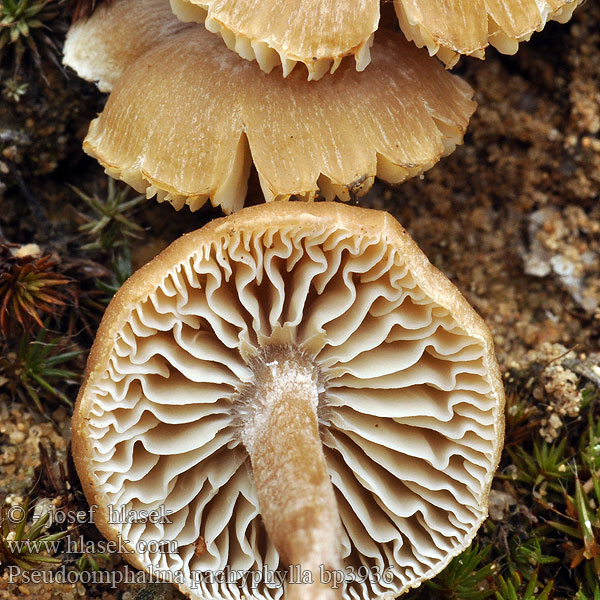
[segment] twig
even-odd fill
[[[598,366],[589,358],[584,361],[577,359],[568,360],[564,362],[564,365],[579,375],[584,377],[591,381],[595,386],[600,388],[600,370],[598,370]]]
[[[36,230],[41,233],[43,238],[45,239],[49,238],[50,226],[45,214],[37,198],[29,191],[16,165],[11,161],[4,158],[3,161],[7,166],[12,177],[16,180],[18,188],[25,199],[31,212],[36,225]]]
[[[539,381],[542,375],[547,368],[553,363],[568,355],[568,354],[576,349],[579,344],[575,344],[564,352],[557,356],[551,359],[543,365],[540,371],[537,375],[533,381]]]

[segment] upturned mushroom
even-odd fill
[[[208,30],[221,36],[229,48],[248,60],[257,60],[261,68],[267,72],[281,62],[285,77],[299,61],[307,66],[309,79],[318,79],[329,71],[334,72],[344,55],[354,55],[357,70],[363,70],[369,62],[368,50],[379,22],[380,0],[297,0],[286,2],[243,0],[171,0],[174,12],[184,21],[203,22]],[[515,54],[520,42],[528,40],[534,32],[542,30],[550,19],[566,23],[581,0],[393,0],[401,29],[407,37],[421,47],[426,46],[431,54],[435,54],[451,68],[463,54],[484,58],[486,47],[491,44],[504,53]]]
[[[83,148],[103,165],[108,173],[151,197],[196,210],[209,199],[228,213],[243,207],[250,168],[254,163],[266,201],[294,196],[310,199],[318,195],[345,200],[366,193],[376,176],[393,185],[425,171],[460,144],[474,107],[471,88],[396,33],[381,32],[373,49],[371,67],[361,74],[343,64],[333,76],[310,83],[298,72],[283,80],[278,73],[264,74],[253,64],[224,49],[222,43],[198,24],[179,30],[167,27],[165,12],[168,0],[117,0],[71,30],[64,61],[85,77],[105,83],[117,81],[102,114],[92,123]],[[168,31],[148,52],[145,36],[157,30]],[[142,32],[137,31],[141,14],[147,19]]]
[[[489,330],[456,288],[430,263],[402,227],[386,213],[331,203],[280,202],[245,209],[179,239],[126,282],[108,307],[91,353],[73,417],[73,455],[88,501],[98,507],[95,517],[98,528],[109,540],[120,540],[130,563],[178,585],[190,598],[281,598],[284,578],[286,598],[393,598],[438,573],[469,544],[487,514],[488,493],[501,450],[503,431],[503,391]],[[166,519],[138,519],[138,515],[162,514]]]

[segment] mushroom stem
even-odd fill
[[[319,370],[310,358],[300,351],[288,346],[270,346],[250,362],[255,374],[254,381],[241,392],[243,421],[242,428],[242,440],[249,453],[262,516],[266,530],[284,562],[290,566],[286,598],[297,600],[328,600],[341,597],[341,589],[332,587],[334,580],[331,571],[340,568],[340,540],[341,526],[333,488],[327,468],[320,437],[317,412],[320,392],[323,388]]]

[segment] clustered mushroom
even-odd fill
[[[73,454],[88,500],[98,506],[96,525],[109,540],[121,539],[130,551],[125,556],[135,566],[171,580],[193,598],[281,598],[281,579],[242,577],[242,573],[288,573],[286,598],[392,598],[437,573],[469,544],[487,513],[487,497],[501,449],[503,429],[503,392],[489,330],[457,290],[425,257],[403,229],[386,213],[332,203],[278,202],[244,209],[181,238],[129,279],[108,307],[92,350],[73,419]],[[163,506],[170,523],[111,522],[110,515],[158,511]],[[341,581],[336,573],[361,573],[361,568],[371,576]],[[227,579],[214,581],[209,574],[229,569]],[[150,542],[165,542],[163,551]]]
[[[342,65],[335,74],[317,82],[309,82],[298,72],[283,80],[280,73],[263,74],[254,63],[250,63],[223,49],[223,43],[199,25],[181,25],[168,9],[168,0],[117,0],[71,30],[65,49],[65,62],[87,78],[100,82],[104,89],[115,85],[104,111],[92,124],[83,149],[99,160],[109,174],[124,181],[142,193],[181,208],[187,204],[194,211],[208,200],[230,214],[244,205],[250,168],[254,163],[266,201],[294,196],[312,200],[316,195],[344,200],[366,193],[377,176],[393,184],[424,172],[460,144],[475,105],[470,87],[395,33],[381,31],[372,53],[372,65],[362,74]]]
[[[281,4],[235,0],[138,0],[117,0],[71,28],[66,41],[64,62],[105,91],[113,91],[104,112],[93,122],[83,147],[112,175],[151,197],[196,210],[209,200],[228,214],[243,207],[251,166],[256,168],[265,200],[320,197],[345,200],[367,192],[376,176],[393,185],[423,172],[460,144],[475,106],[470,86],[452,76],[399,35],[382,28],[371,53],[369,49],[379,22],[379,2],[289,2]],[[462,53],[482,57],[489,42],[509,53],[550,19],[567,19],[581,0],[431,2],[426,0],[396,0],[395,7],[404,34],[452,66]],[[245,58],[257,58],[258,65],[239,59],[196,21],[204,21],[209,31],[219,31],[229,46]],[[308,66],[309,79],[319,79],[329,69],[333,74],[314,83],[291,69],[299,60]],[[362,74],[340,62],[345,54],[355,54],[358,71],[371,64]],[[268,74],[277,62],[282,62],[284,81],[279,71]]]

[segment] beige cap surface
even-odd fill
[[[175,33],[191,27],[173,18],[170,10],[168,0],[136,0],[130,3],[125,0],[100,5],[90,18],[77,20],[68,31],[63,50],[63,63],[73,69],[84,79],[95,82],[101,91],[109,92],[127,66],[154,45]]]
[[[320,436],[341,520],[341,556],[344,568],[358,576],[343,587],[344,598],[392,598],[439,572],[469,544],[487,514],[487,496],[502,448],[504,395],[489,330],[457,290],[426,258],[400,225],[386,213],[332,203],[279,202],[245,209],[179,239],[122,286],[106,311],[91,353],[73,417],[73,455],[88,501],[100,507],[94,520],[107,539],[122,538],[132,551],[124,557],[134,565],[173,581],[192,598],[281,598],[281,587],[261,580],[259,574],[285,569],[264,529],[248,457],[238,422],[237,391],[252,382],[251,358],[274,344],[298,348],[320,370],[324,383],[319,402]],[[168,523],[109,522],[109,506],[121,516],[146,511],[168,511]],[[229,570],[225,583],[198,576]]]
[[[220,34],[229,48],[248,60],[256,60],[263,71],[270,72],[277,64],[282,66],[284,76],[288,75],[299,61],[307,67],[309,79],[320,79],[327,71],[335,72],[344,56],[354,55],[356,68],[360,72],[370,63],[369,49],[379,21],[379,0],[171,0],[173,11],[181,20],[203,23],[209,31]]]
[[[265,74],[255,65],[224,49],[218,38],[197,25],[173,34],[133,61],[127,60],[102,115],[92,123],[84,144],[85,151],[99,160],[109,174],[132,185],[137,190],[180,208],[186,204],[194,211],[209,199],[229,214],[243,206],[251,164],[255,165],[266,201],[294,196],[348,199],[366,193],[377,176],[392,184],[424,172],[460,144],[474,107],[471,88],[396,33],[379,32],[373,51],[373,64],[362,74],[343,64],[334,75],[311,83],[297,71],[284,80],[277,73]],[[151,0],[116,0],[107,11],[129,7],[131,35],[137,29],[137,16]],[[128,41],[116,37],[111,42],[117,49]],[[83,27],[94,22],[95,14]]]
[[[534,32],[541,31],[549,20],[564,22],[570,19],[575,9],[584,0],[393,0],[401,28],[408,39],[413,41],[420,47],[426,46],[431,54],[435,54],[450,67],[457,63],[461,55],[470,55],[480,58],[485,58],[485,48],[490,44],[505,54],[516,54],[520,42],[529,40]]]

